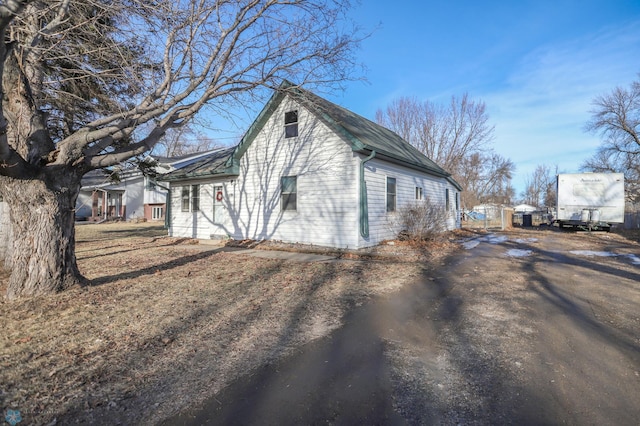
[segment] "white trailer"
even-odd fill
[[[580,227],[597,230],[598,229],[609,230],[612,224],[624,223],[625,198],[624,193],[624,175],[620,173],[579,173],[575,174],[557,174],[557,213],[556,221],[561,228],[565,226]]]

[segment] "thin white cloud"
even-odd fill
[[[584,132],[584,126],[590,116],[591,103],[596,96],[607,93],[617,86],[628,86],[637,76],[640,71],[640,21],[634,21],[623,27],[607,28],[581,38],[562,43],[542,46],[526,55],[514,68],[503,88],[479,96],[487,103],[492,121],[496,124],[495,150],[516,162],[518,176],[514,183],[518,191],[522,190],[525,176],[531,173],[537,164],[559,165],[561,170],[576,171],[581,163],[593,153],[599,144],[598,136]]]

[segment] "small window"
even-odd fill
[[[456,191],[455,198],[455,206],[457,212],[460,208],[459,197],[460,194],[457,192]]]
[[[164,216],[163,207],[159,206],[153,206],[152,209],[152,220],[159,220],[163,218],[164,218]]]
[[[199,211],[199,185],[192,185],[191,188],[191,202],[192,212]]]
[[[416,187],[415,190],[415,199],[418,200],[422,200],[423,198],[423,188],[419,187]]]
[[[387,177],[386,192],[386,212],[392,212],[396,210],[396,178]]]
[[[282,211],[297,211],[297,176],[286,176],[281,178],[281,207]]]
[[[285,138],[289,138],[298,136],[298,111],[296,110],[294,111],[290,111],[285,113]]]
[[[446,211],[449,211],[450,209],[449,189],[445,189],[445,207]]]
[[[181,208],[182,212],[189,212],[190,202],[190,190],[188,186],[184,186],[183,188],[182,186],[181,204]]]

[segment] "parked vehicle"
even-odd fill
[[[561,228],[566,226],[586,228],[590,230],[609,230],[613,224],[619,224],[624,223],[624,209],[625,205],[624,190],[624,175],[620,173],[579,173],[575,174],[558,174],[557,179],[557,216],[555,220]]]

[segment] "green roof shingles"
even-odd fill
[[[236,147],[232,147],[218,150],[204,156],[196,161],[167,174],[161,176],[160,180],[167,181],[176,180],[191,179],[216,175],[238,175],[231,168],[227,166],[227,162],[234,152]]]
[[[395,133],[390,130],[308,91],[295,86],[288,82],[284,82],[281,87],[271,98],[236,147],[215,152],[190,165],[163,176],[162,180],[172,180],[196,178],[214,175],[237,175],[237,164],[248,147],[282,100],[288,95],[315,115],[335,132],[346,140],[354,151],[365,153],[376,152],[376,157],[445,178],[460,190],[461,188],[451,175]]]

